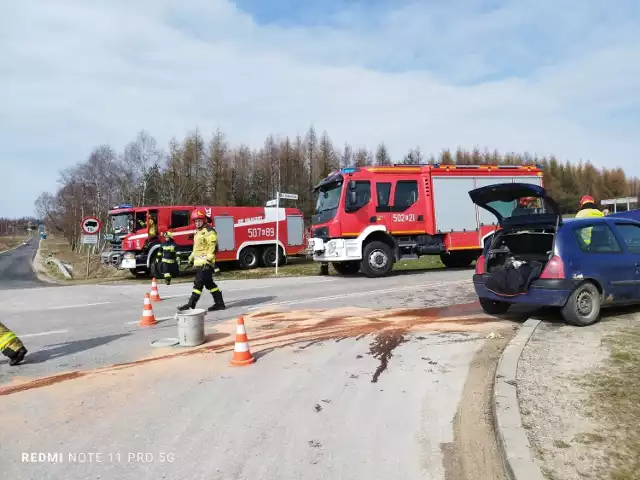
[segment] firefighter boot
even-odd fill
[[[199,295],[192,293],[188,303],[177,308],[178,311],[182,311],[190,309],[195,309],[197,302],[199,299]]]
[[[27,350],[23,345],[15,354],[10,360],[9,365],[13,366],[17,365],[22,362],[27,352]]]
[[[165,283],[166,285],[170,285],[171,283],[171,277],[166,277],[165,279]]]
[[[213,311],[222,310],[226,309],[222,294],[218,289],[217,291],[213,292],[212,291],[212,295],[214,300],[214,305],[208,308],[208,311]]]

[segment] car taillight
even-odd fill
[[[484,274],[485,272],[485,259],[484,255],[482,255],[476,260],[476,264],[475,273],[478,274]]]
[[[564,265],[562,259],[557,256],[553,256],[547,264],[539,278],[542,279],[564,279],[565,277]]]

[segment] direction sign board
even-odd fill
[[[93,216],[88,216],[83,219],[81,223],[81,227],[83,232],[87,235],[94,235],[100,232],[101,226],[101,222],[97,217]]]
[[[285,199],[296,200],[298,199],[298,194],[283,193],[279,193],[279,198]]]
[[[82,243],[85,244],[97,244],[98,242],[98,235],[83,235],[82,238]]]

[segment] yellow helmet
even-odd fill
[[[173,237],[173,233],[171,231],[168,231],[164,232],[163,236],[167,238],[171,238]]]

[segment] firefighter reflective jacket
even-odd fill
[[[162,258],[162,262],[167,263],[175,263],[176,259],[176,251],[175,249],[176,245],[174,241],[170,239],[161,244],[161,248],[158,251],[158,256]]]
[[[190,263],[192,262],[194,266],[214,265],[215,261],[215,254],[217,251],[217,235],[215,229],[207,225],[197,231],[194,237],[194,245],[193,250],[189,258]]]
[[[584,208],[578,211],[575,218],[603,217],[605,216],[603,212],[595,208]],[[592,227],[581,228],[581,234],[583,241],[587,246],[591,244]]]

